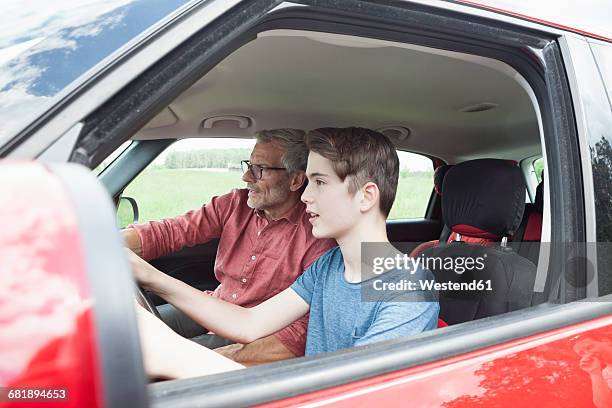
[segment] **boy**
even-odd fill
[[[398,181],[399,161],[393,144],[382,134],[364,128],[321,128],[307,134],[307,144],[310,150],[306,174],[309,182],[301,198],[306,205],[315,238],[335,238],[339,247],[330,249],[309,267],[291,286],[272,298],[252,308],[244,308],[206,296],[193,296],[195,289],[185,284],[180,284],[134,255],[130,256],[135,276],[145,288],[149,287],[201,324],[219,335],[241,343],[247,343],[276,332],[310,311],[306,348],[306,356],[414,334],[436,327],[439,305],[431,301],[404,301],[392,292],[384,292],[376,299],[363,301],[364,288],[371,292],[374,278],[362,268],[362,242],[387,243],[386,220],[394,200]],[[188,345],[154,319],[139,310],[139,320],[147,370],[151,375],[167,377],[185,377],[235,369],[241,366],[198,345]],[[432,279],[429,271],[410,271],[414,279]],[[393,271],[383,273],[395,281],[399,275]],[[165,350],[173,350],[172,358],[164,358]],[[180,341],[184,344],[170,346],[166,343]],[[175,350],[180,350],[181,355],[177,356]]]

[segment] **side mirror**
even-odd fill
[[[122,229],[133,223],[137,223],[139,216],[138,206],[136,200],[130,197],[124,197],[120,197],[117,209],[117,223],[119,228]]]

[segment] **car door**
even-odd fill
[[[480,401],[503,405],[516,404],[531,386],[523,382],[525,370],[533,368],[536,361],[568,368],[570,382],[556,383],[557,370],[536,378],[537,390],[548,388],[552,395],[579,376],[579,403],[590,404],[594,397],[588,377],[581,373],[579,355],[570,356],[577,336],[610,337],[610,299],[595,286],[596,301],[571,303],[586,296],[585,271],[568,267],[562,242],[585,243],[588,222],[597,225],[588,214],[594,207],[591,176],[585,168],[590,168],[590,158],[581,155],[586,140],[585,119],[574,113],[584,101],[568,83],[582,84],[583,76],[564,72],[564,63],[583,55],[562,43],[569,36],[584,41],[579,35],[455,4],[411,2],[396,3],[319,1],[290,3],[255,1],[240,3],[230,10],[213,8],[222,2],[201,2],[158,36],[161,42],[154,57],[152,41],[142,48],[140,58],[128,59],[91,86],[92,94],[75,95],[61,107],[63,115],[53,116],[24,133],[20,144],[16,141],[1,152],[19,157],[34,157],[49,147],[50,143],[72,137],[63,152],[72,160],[93,167],[186,87],[237,46],[263,28],[314,28],[484,54],[511,62],[525,74],[542,106],[548,175],[549,203],[545,214],[550,226],[551,255],[546,283],[552,300],[541,306],[425,333],[411,338],[309,358],[300,359],[207,378],[154,384],[149,389],[152,402],[157,406],[199,405],[238,406],[271,403],[282,404],[348,405],[363,402],[396,405],[455,402],[455,406],[467,406]],[[548,400],[532,392],[526,403],[544,405]],[[588,68],[585,73],[602,87],[599,75]],[[182,34],[171,41],[165,35],[170,31]],[[481,384],[480,378],[489,376],[495,381]],[[446,394],[437,395],[442,383]],[[611,124],[609,116],[603,116],[604,123]]]

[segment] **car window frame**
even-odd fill
[[[574,141],[568,146],[557,146],[555,151],[550,154],[553,159],[557,159],[563,155],[559,152],[564,152],[563,154],[575,155],[577,150],[575,144],[576,133],[572,133],[572,118],[562,115],[564,110],[569,109],[566,104],[568,101],[569,94],[566,87],[562,86],[560,92],[567,92],[554,96],[558,96],[563,103],[556,104],[551,107],[541,106],[542,110],[543,108],[552,109],[552,111],[545,111],[546,115],[544,125],[545,130],[548,132],[547,137],[552,137],[552,135],[559,136],[559,134],[563,134],[563,138]],[[548,34],[543,38],[547,38],[547,50],[548,54],[545,53],[543,57],[550,65],[547,72],[552,73],[549,75],[556,75],[560,78],[564,78],[564,75],[559,64],[560,60],[560,54],[557,46],[556,48],[555,35]],[[488,322],[492,324],[496,322],[506,321],[509,314],[503,314],[505,315],[496,316],[488,320],[481,320],[473,322],[468,322],[457,326],[452,330],[460,330],[467,327],[467,331],[473,334],[476,327],[482,328],[482,325]],[[575,233],[574,228],[577,228],[576,232],[578,233],[580,221],[575,225],[568,225],[560,224],[565,228],[559,228],[555,231],[562,236]],[[222,57],[227,55],[230,51],[226,50],[218,55],[217,58],[211,58],[206,61],[206,67],[203,71],[212,68]],[[432,341],[432,344],[438,344],[438,339],[445,337],[440,335],[435,330],[434,332],[421,334]],[[438,352],[437,354],[438,358],[448,357],[452,355],[457,355],[465,353],[465,349],[455,348],[455,352],[451,353],[447,350],[447,353]],[[331,2],[323,2],[329,7],[333,9],[337,7],[345,7],[350,4],[350,5],[355,6],[356,2],[349,1],[341,5]],[[515,27],[514,30],[510,30],[506,27],[503,29],[512,34],[514,40],[521,41],[521,35],[517,35],[516,31],[522,31],[522,28]],[[130,125],[132,127],[138,124],[143,125],[149,118],[145,116],[140,116],[142,117],[134,118],[135,122]],[[556,123],[556,127],[553,129],[551,122],[555,118],[559,118],[562,124],[564,119],[569,122],[562,127],[560,123]],[[266,23],[265,19],[258,27],[260,29],[269,29],[271,28],[269,19]],[[249,33],[243,33],[240,39],[243,41],[253,37],[254,33],[253,31]],[[376,10],[380,10],[380,8],[385,8],[388,6],[369,3],[368,6]],[[562,213],[568,209],[562,207],[560,208],[556,208],[556,216],[559,217]],[[237,40],[230,44],[230,41],[226,42],[226,46],[232,46],[237,47],[239,43]],[[483,347],[485,343],[477,342],[474,345],[474,349],[478,349]],[[575,191],[570,189],[562,192],[568,197],[571,197],[571,194]],[[571,180],[575,183],[580,183],[582,178],[573,176]],[[540,83],[541,88],[537,89],[539,93],[541,93],[548,89]],[[362,7],[358,10],[367,13],[368,8],[364,8],[363,4],[359,3]],[[279,19],[278,18],[273,21],[273,27],[277,27],[279,23]],[[470,20],[467,24],[471,27],[475,28],[474,25],[479,25]],[[437,13],[433,12],[429,17],[433,18],[440,17]],[[553,149],[552,143],[546,143],[546,149]],[[296,11],[297,15],[303,15],[304,8]],[[495,344],[499,344],[502,341],[507,341],[508,339],[503,340],[500,336]],[[198,381],[198,384],[203,387],[207,380]],[[371,375],[376,375],[380,374],[380,371],[371,371]],[[552,166],[556,168],[561,164],[552,162]],[[529,81],[532,87],[534,87],[534,92],[537,87],[533,82]],[[378,349],[379,345],[374,345],[370,347],[375,350]],[[561,191],[566,186],[560,185],[555,187],[558,187]],[[515,339],[520,338],[517,334],[519,332],[514,332]],[[486,25],[486,22],[479,20],[478,23]],[[531,309],[526,309],[521,311],[521,312],[525,313]],[[542,329],[541,327],[535,331],[541,333]],[[512,41],[512,39],[504,37],[506,41]],[[574,198],[577,200],[581,200],[582,196]],[[553,258],[551,268],[555,267]],[[526,30],[531,35],[536,35],[528,30]],[[164,107],[160,104],[158,108],[161,109]],[[552,78],[553,82],[560,80]],[[245,371],[241,377],[244,380]],[[572,167],[571,171],[575,171],[576,169]],[[346,353],[350,353],[352,351],[343,351]],[[318,358],[325,358],[328,356],[322,356]],[[548,274],[551,279],[552,279],[552,274]],[[583,218],[578,217],[577,220],[581,220]],[[566,217],[569,215],[565,214],[562,216]],[[558,270],[564,270],[563,264],[562,268]],[[422,10],[417,10],[417,12],[422,12]],[[178,383],[187,384],[183,383],[179,380]],[[196,382],[191,381],[191,385]],[[287,11],[287,9],[283,9],[282,11]],[[292,364],[290,361],[286,364]],[[265,13],[260,16],[264,17]],[[312,24],[311,20],[308,24]],[[90,123],[90,127],[94,126]],[[552,306],[553,310],[556,306]],[[435,343],[432,339],[436,339]],[[314,357],[315,361],[318,357]],[[274,387],[270,387],[271,391]],[[120,131],[120,128],[115,130]],[[292,17],[295,19],[295,15]],[[293,20],[294,23],[297,20]],[[195,77],[193,79],[195,82]],[[236,384],[232,382],[235,386]],[[594,311],[596,308],[591,311]]]

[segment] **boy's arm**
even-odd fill
[[[264,302],[252,308],[245,308],[204,294],[200,291],[158,270],[143,260],[131,251],[127,250],[133,272],[137,280],[146,288],[154,292],[185,313],[199,324],[219,335],[240,343],[249,343],[257,339],[273,333],[288,325],[308,312],[309,306],[293,289],[288,288]]]
[[[437,321],[439,310],[439,306],[437,302],[412,302],[408,301],[400,302],[389,302],[382,302],[380,309],[371,325],[366,330],[355,343],[355,346],[363,345],[396,338],[401,337],[414,335],[424,331],[436,328]]]
[[[136,311],[145,371],[150,377],[167,379],[186,378],[224,372],[243,368],[245,367],[177,334],[161,321],[136,304]]]

